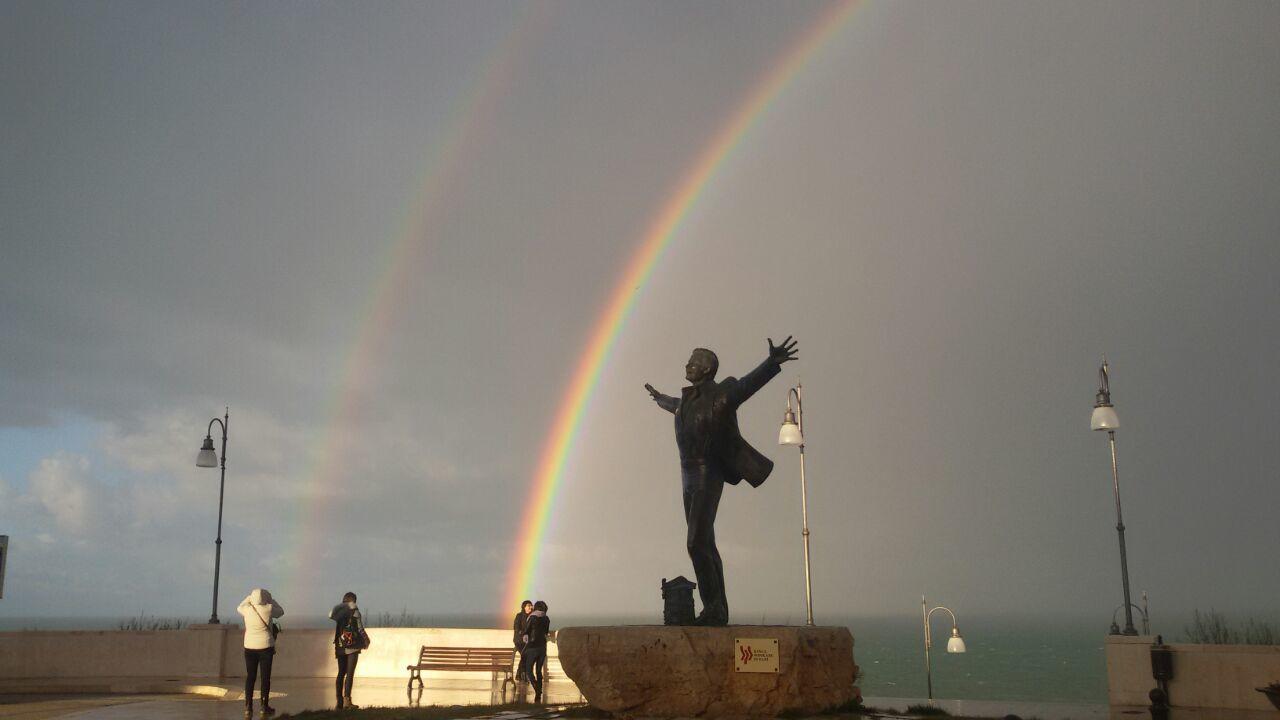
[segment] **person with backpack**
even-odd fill
[[[539,599],[534,605],[534,609],[527,621],[523,638],[526,643],[521,655],[521,664],[525,671],[525,676],[535,688],[534,702],[541,702],[543,687],[543,675],[546,659],[546,646],[550,630],[550,622],[547,616],[548,604]]]
[[[352,692],[355,672],[360,652],[368,647],[369,641],[361,613],[357,605],[357,595],[348,591],[343,597],[343,601],[334,607],[329,616],[335,623],[334,645],[338,671],[335,684],[337,708],[358,708],[352,701]]]
[[[246,666],[245,697],[245,715],[251,715],[256,676],[261,672],[261,710],[264,715],[276,712],[269,703],[272,662],[275,653],[276,637],[280,629],[273,619],[284,616],[283,607],[275,601],[268,590],[256,587],[236,608],[245,620],[245,630],[243,643]]]

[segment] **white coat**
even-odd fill
[[[267,589],[256,588],[240,603],[237,609],[245,620],[244,649],[257,650],[275,647],[275,638],[271,635],[268,625],[272,618],[282,617],[284,613],[282,606],[274,600]]]

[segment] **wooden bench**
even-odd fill
[[[423,670],[469,671],[504,673],[503,683],[513,683],[512,672],[515,657],[515,648],[490,648],[438,647],[422,646],[420,652],[417,664],[406,666],[410,673],[408,686],[412,687],[413,681],[417,681],[420,688],[424,686],[421,674]]]

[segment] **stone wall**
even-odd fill
[[[239,625],[199,625],[183,630],[151,631],[29,631],[0,633],[0,679],[26,679],[127,677],[132,678],[231,678],[244,676],[242,629]],[[510,647],[510,630],[435,628],[370,628],[371,647],[362,653],[358,673],[363,677],[408,678],[407,665],[416,662],[420,645],[459,647]],[[287,629],[280,635],[272,675],[277,678],[329,677],[336,672],[331,629]],[[423,674],[427,683],[433,678],[483,679],[485,674],[430,671]],[[547,675],[562,678],[556,643],[549,643]]]
[[[1280,646],[1173,644],[1169,645],[1173,653],[1173,679],[1169,684],[1170,703],[1175,707],[1263,710],[1274,710],[1263,694],[1254,689],[1280,680]],[[1155,638],[1148,636],[1108,636],[1106,643],[1109,701],[1113,705],[1149,705],[1148,692],[1156,686],[1151,672],[1150,649]]]

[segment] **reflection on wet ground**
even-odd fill
[[[26,696],[28,701],[0,705],[0,718],[20,718],[24,720],[42,720],[46,718],[74,718],[80,720],[244,720],[243,686],[238,683],[217,683],[228,692],[221,698],[194,695],[62,696]],[[477,705],[497,705],[515,702],[527,703],[528,713],[518,711],[508,714],[512,719],[545,713],[548,707],[584,702],[575,685],[568,681],[548,681],[542,703],[533,704],[533,690],[526,684],[515,685],[501,681],[441,680],[430,682],[424,690],[416,687],[407,690],[404,680],[383,678],[362,679],[358,677],[351,698],[360,707],[383,707]],[[330,678],[310,678],[273,681],[271,703],[278,714],[334,707],[334,683]],[[254,718],[260,715],[255,701]]]

